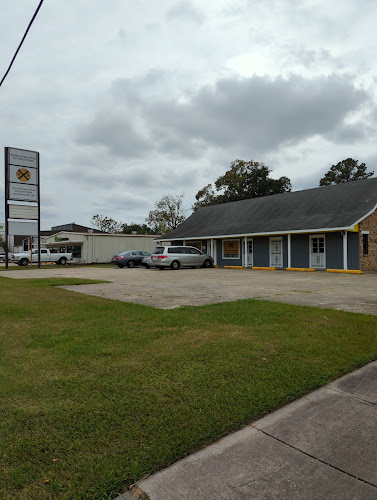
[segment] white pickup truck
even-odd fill
[[[43,248],[40,250],[41,258],[41,263],[50,262],[54,262],[60,265],[65,265],[68,261],[72,260],[72,253],[52,253],[47,249]],[[21,253],[14,254],[13,261],[20,266],[27,266],[31,261],[34,263],[38,263],[38,249],[33,249],[31,255],[30,251]]]

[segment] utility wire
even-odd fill
[[[18,54],[19,50],[20,50],[25,39],[31,26],[33,23],[44,0],[41,0],[31,20],[23,37],[16,51],[8,68],[0,83],[0,88],[7,76]]]

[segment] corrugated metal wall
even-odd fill
[[[85,236],[86,242],[83,244],[88,246],[88,262],[109,262],[114,255],[120,252],[130,250],[143,250],[148,252],[152,252],[156,245],[153,237],[144,237],[132,235],[128,236],[90,234]]]
[[[54,243],[60,246],[68,246],[82,243],[82,250],[81,263],[102,263],[109,262],[114,255],[121,252],[129,250],[140,250],[152,252],[156,245],[154,240],[155,236],[133,235],[116,235],[92,233],[80,233],[60,232],[58,235],[59,238],[69,238],[69,240]],[[55,242],[55,235],[47,239],[47,243],[51,244]]]

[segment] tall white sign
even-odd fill
[[[11,148],[7,148],[8,152],[7,164],[8,166],[7,170],[8,188],[8,200],[16,201],[37,202],[39,201],[39,156],[37,152]]]
[[[39,152],[7,147],[5,149],[5,212],[6,216],[5,225],[5,236],[8,242],[8,237],[18,235],[38,237],[38,246],[40,246],[40,193],[39,182],[40,178],[39,171]],[[40,268],[40,256],[39,254],[38,265]],[[6,266],[8,266],[8,259],[6,256]]]

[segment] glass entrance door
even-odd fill
[[[247,265],[248,267],[252,267],[253,265],[253,239],[248,239],[247,242]]]
[[[283,265],[282,244],[282,237],[271,237],[270,240],[270,266],[273,267],[282,267]]]
[[[310,236],[310,268],[325,268],[326,264],[325,263],[325,235],[316,235],[314,236]]]

